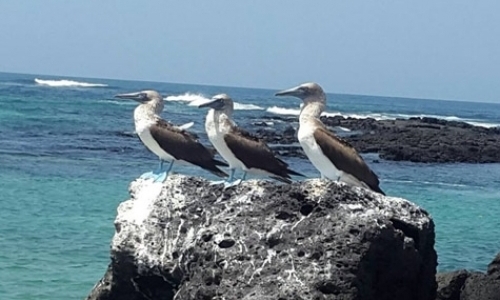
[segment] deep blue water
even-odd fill
[[[240,125],[248,126],[251,122],[280,114],[297,114],[299,106],[298,100],[272,97],[276,90],[293,86],[298,82],[272,90],[78,78],[0,73],[0,239],[0,299],[83,299],[104,272],[109,261],[109,243],[114,232],[113,222],[118,204],[128,198],[128,183],[139,175],[156,167],[157,159],[142,146],[138,139],[128,135],[134,130],[132,116],[135,103],[112,99],[114,94],[145,89],[156,89],[167,98],[163,116],[178,124],[195,121],[191,130],[198,133],[204,141],[203,122],[206,111],[188,105],[189,101],[225,91],[238,102],[235,118]],[[500,164],[421,164],[380,160],[376,163],[377,155],[369,154],[364,157],[381,179],[381,187],[389,195],[403,197],[419,204],[431,213],[436,224],[436,247],[439,257],[439,271],[463,268],[483,270],[500,249]],[[329,94],[329,112],[352,116],[369,116],[379,118],[390,118],[427,115],[491,126],[500,125],[500,105],[496,104]],[[308,161],[286,157],[294,169],[313,177],[319,175]],[[211,174],[195,168],[177,166],[175,171],[212,178]],[[83,86],[85,82],[104,86]]]

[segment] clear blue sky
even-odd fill
[[[500,0],[471,1],[460,0],[448,1],[371,1],[303,1],[295,0],[209,1],[205,0],[179,1],[152,0],[146,1],[105,1],[91,0],[79,1],[46,0],[42,1],[0,1],[0,71],[87,77],[147,80],[167,82],[272,88],[286,88],[307,81],[317,81],[329,92],[341,93],[500,102]]]

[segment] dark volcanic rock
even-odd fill
[[[492,262],[489,264],[487,274],[476,272],[471,274],[466,280],[460,296],[460,300],[500,300],[500,253],[498,253]]]
[[[347,139],[363,152],[368,148],[372,148],[376,145],[381,158],[392,160],[401,160],[417,162],[458,162],[477,163],[500,162],[500,135],[497,130],[473,126],[464,122],[449,121],[432,118],[415,118],[408,120],[393,120],[377,121],[377,127],[370,132]]]
[[[472,273],[466,280],[460,296],[460,300],[500,300],[500,280],[491,277],[485,274],[481,273]]]
[[[489,265],[487,274],[476,272],[469,272],[465,270],[461,270],[452,272],[440,273],[436,275],[436,279],[438,286],[436,300],[500,300],[500,252]]]
[[[381,158],[389,160],[420,162],[437,162],[442,163],[449,162],[482,163],[500,162],[500,128],[486,128],[474,126],[465,122],[450,121],[434,118],[417,118],[390,120],[377,120],[370,118],[365,119],[345,118],[341,116],[321,117],[322,121],[334,131],[336,127],[341,126],[357,133],[342,137],[362,153],[375,152],[379,153]],[[257,133],[257,135],[269,142],[282,144],[297,143],[296,136],[284,138],[281,130],[269,128],[265,134]],[[272,118],[284,121],[297,123],[297,119],[274,117]],[[294,152],[286,156],[303,156],[303,153]],[[343,132],[336,132],[340,135]]]
[[[487,272],[488,276],[492,277],[492,278],[500,280],[500,252],[499,252],[491,263],[489,264]]]
[[[460,300],[460,293],[463,286],[470,273],[465,270],[459,270],[459,271],[440,273],[436,275],[436,280],[438,285],[437,294],[437,300]]]
[[[113,276],[112,271],[113,273],[112,265],[110,264],[104,275],[102,279],[98,281],[87,298],[88,299],[98,299],[102,300],[113,299],[113,294],[111,293],[112,287],[115,289],[112,285],[113,283]],[[116,284],[113,285],[116,286]],[[114,276],[117,277],[119,276]]]
[[[402,299],[435,300],[436,287],[435,274],[437,259],[434,247],[434,225],[427,213],[412,203],[402,199],[382,196],[363,189],[350,187],[334,182],[316,179],[285,185],[264,181],[251,180],[224,191],[221,186],[210,185],[207,180],[175,175],[162,184],[139,180],[130,185],[131,199],[120,204],[115,222],[116,232],[111,245],[111,263],[104,277],[95,287],[87,299],[97,300],[188,299],[250,300],[273,299]]]

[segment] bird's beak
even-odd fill
[[[216,109],[220,109],[222,108],[224,104],[222,99],[210,99],[210,100],[203,102],[198,102],[197,104],[198,108],[210,107],[211,108]]]
[[[141,92],[136,92],[132,93],[118,94],[113,97],[123,99],[128,99],[136,101],[142,103],[146,100],[145,94]]]
[[[298,88],[299,87],[295,87],[290,89],[280,91],[275,94],[275,96],[295,96],[295,97],[299,96],[300,92]]]

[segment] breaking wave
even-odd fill
[[[206,98],[203,94],[183,93],[185,94],[177,95],[173,95],[165,97],[164,100],[168,101],[172,101],[189,102],[191,106],[196,106],[198,102],[199,103],[202,103],[210,100],[210,98]],[[237,110],[262,110],[265,109],[261,107],[253,104],[249,104],[234,102],[234,109]]]
[[[186,102],[201,101],[205,101],[209,99],[205,97],[201,94],[185,93],[184,94],[178,95],[174,95],[168,96],[163,99],[166,101],[177,101]]]
[[[81,82],[70,80],[63,79],[61,80],[44,80],[36,78],[34,80],[36,84],[45,86],[56,87],[105,87],[109,86],[107,84],[93,83]]]
[[[422,118],[425,117],[441,119],[449,121],[453,121],[464,122],[476,126],[485,127],[487,128],[500,127],[500,123],[490,123],[479,120],[462,118],[455,116],[446,116],[427,114],[402,114],[380,113],[351,113],[329,112],[323,112],[322,115],[327,117],[340,116],[347,118],[363,119],[368,118],[372,118],[376,120],[393,120],[398,118],[403,119],[408,119],[414,117],[418,117]],[[273,106],[266,109],[267,112],[280,115],[289,115],[298,116],[300,113],[300,109],[296,108],[287,108],[281,107]]]
[[[234,102],[234,109],[237,110],[262,110],[265,109],[261,107],[256,105]]]
[[[267,107],[266,111],[274,114],[283,115],[292,115],[296,116],[300,115],[301,108],[286,108],[275,106],[273,106],[268,108]],[[342,115],[341,113],[337,112],[324,112],[323,111],[322,116],[331,116]]]
[[[283,115],[293,115],[298,116],[300,113],[300,109],[288,108],[274,106],[266,108],[266,111],[274,114]]]
[[[472,121],[465,121],[468,123],[472,125],[480,127],[491,128],[500,127],[500,124],[492,123],[488,123]]]

